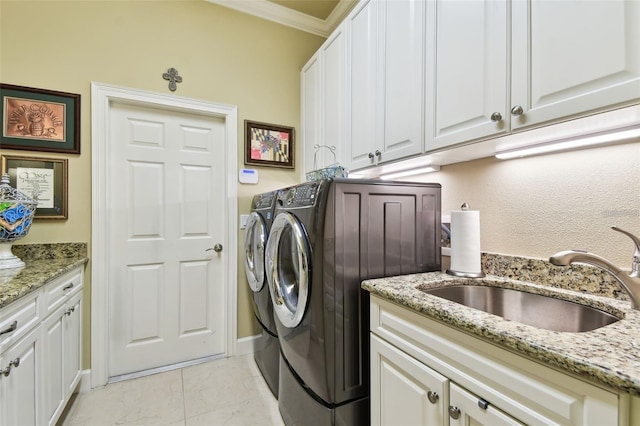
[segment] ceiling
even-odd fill
[[[206,1],[230,8],[281,24],[324,37],[328,37],[331,33],[359,0],[206,0]]]
[[[315,17],[322,20],[326,20],[338,4],[340,0],[266,0],[272,3]]]

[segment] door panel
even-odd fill
[[[213,355],[224,352],[224,320],[225,254],[206,250],[218,243],[225,245],[224,208],[225,166],[223,156],[219,155],[224,139],[224,120],[132,105],[113,104],[111,108],[112,172],[108,178],[111,211],[109,215],[110,241],[109,245],[110,269],[110,376],[121,375]]]
[[[129,279],[126,287],[127,291],[127,300],[131,301],[131,306],[139,306],[146,302],[147,306],[145,310],[129,310],[124,312],[131,315],[130,320],[125,323],[129,325],[126,335],[128,336],[129,345],[133,345],[147,341],[154,341],[161,340],[163,335],[160,322],[160,308],[164,303],[163,291],[164,285],[164,270],[163,265],[159,264],[153,265],[141,265],[129,267],[128,274]]]
[[[426,50],[435,56],[435,85],[432,98],[433,106],[426,125],[427,138],[426,149],[427,151],[482,137],[506,132],[509,118],[506,111],[507,87],[508,83],[507,74],[507,2],[502,0],[494,1],[436,1],[436,25],[435,36]],[[492,121],[492,113],[499,113],[502,117],[497,121]]]
[[[425,53],[424,22],[424,1],[387,1],[378,6],[385,9],[380,13],[381,25],[385,41],[380,43],[384,51],[384,129],[384,146],[380,161],[387,161],[421,153],[423,145],[422,128],[424,113],[423,103],[424,85],[424,57]]]
[[[640,20],[640,3],[636,1],[541,1],[521,0],[512,2],[513,26],[512,39],[512,83],[511,106],[520,105],[525,112],[512,120],[511,128],[515,129],[547,121],[635,101],[640,97],[640,35],[637,24]]]
[[[181,337],[199,333],[206,333],[215,328],[212,323],[213,317],[213,308],[210,303],[209,286],[206,284],[213,279],[209,275],[209,271],[208,262],[201,261],[181,262],[180,297],[180,328],[179,332]]]

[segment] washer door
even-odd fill
[[[264,285],[265,279],[265,249],[268,237],[268,233],[265,222],[261,215],[256,212],[252,212],[248,220],[246,229],[244,242],[245,260],[245,270],[248,282],[250,287],[253,292],[259,292]]]
[[[308,303],[311,266],[310,249],[304,228],[295,216],[290,213],[283,212],[276,217],[271,228],[271,235],[268,241],[266,250],[267,272],[267,278],[275,314],[283,325],[288,328],[293,328],[300,324]]]

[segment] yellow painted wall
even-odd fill
[[[199,0],[149,1],[14,1],[0,0],[0,82],[81,94],[81,155],[64,155],[2,149],[2,154],[69,158],[69,219],[65,221],[37,221],[22,243],[67,242],[91,242],[91,110],[90,85],[92,81],[164,93],[171,93],[161,75],[171,67],[176,68],[184,79],[174,94],[238,106],[238,167],[244,167],[244,119],[300,127],[300,70],[324,40],[319,37]],[[238,213],[248,213],[252,194],[299,182],[299,170],[260,168],[260,185],[239,185]],[[244,270],[238,265],[238,337],[251,336],[259,330],[254,321]],[[86,275],[84,328],[85,332],[85,369],[90,365],[90,264]],[[238,231],[238,238],[243,239],[243,231]]]

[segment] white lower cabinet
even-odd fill
[[[57,278],[31,294],[0,310],[0,331],[1,335],[0,358],[0,426],[31,425],[55,425],[79,382],[81,370],[82,297],[83,275],[82,266]]]
[[[454,383],[450,383],[450,394],[448,413],[450,420],[449,424],[453,426],[463,426],[470,425],[503,426],[524,425],[512,417],[493,406],[486,400],[471,393]]]
[[[0,424],[9,426],[18,425],[33,425],[40,424],[38,416],[38,391],[40,383],[40,368],[38,363],[42,352],[40,348],[39,329],[37,328],[30,332],[23,338],[0,355]]]
[[[453,328],[372,295],[371,300],[371,425],[545,425],[616,425],[629,424],[629,397],[583,381],[459,331]]]
[[[79,287],[69,298],[68,302],[60,307],[43,322],[43,348],[46,354],[43,358],[44,367],[43,372],[43,401],[44,417],[50,425],[54,425],[62,412],[69,397],[77,385],[80,377],[81,367],[80,363],[81,301],[81,292]]]
[[[441,425],[445,423],[447,407],[445,403],[448,393],[449,380],[445,377],[376,336],[371,334],[371,386],[372,392],[371,399],[372,413],[371,420],[373,425]]]
[[[371,377],[372,395],[372,425],[458,425],[485,425],[489,426],[510,425],[522,425],[522,423],[494,407],[487,401],[465,390],[442,375],[376,336],[372,334],[371,339],[372,368]]]

